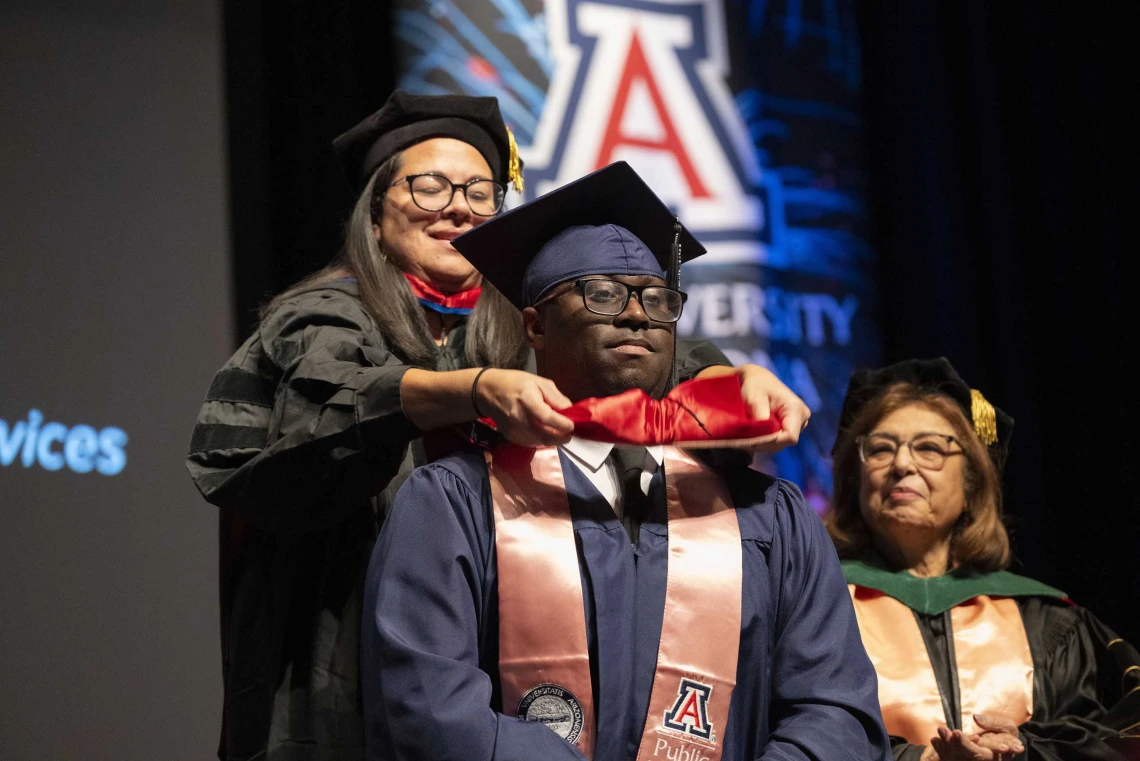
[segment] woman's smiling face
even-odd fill
[[[877,540],[895,544],[906,535],[918,532],[941,538],[948,538],[965,508],[965,459],[958,444],[949,444],[952,454],[946,458],[941,468],[936,470],[918,465],[908,445],[900,445],[893,461],[878,468],[864,463],[862,467],[860,502],[863,519]],[[954,428],[942,415],[924,404],[916,403],[898,409],[884,416],[867,436],[885,434],[900,442],[911,441],[922,434],[936,434],[946,437],[955,436]]]
[[[481,275],[451,244],[451,240],[490,218],[473,215],[462,189],[455,191],[450,204],[441,211],[427,211],[414,204],[409,184],[403,179],[411,175],[430,173],[440,175],[458,185],[477,179],[492,179],[493,175],[487,161],[479,151],[468,143],[453,138],[432,138],[403,150],[394,185],[386,190],[382,222],[374,227],[381,249],[402,270],[446,292],[456,292],[479,285]]]

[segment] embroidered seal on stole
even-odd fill
[[[583,723],[583,713],[581,704],[575,695],[568,690],[556,684],[541,684],[529,690],[520,700],[517,715],[524,720],[543,723],[561,737],[571,743],[575,743],[582,731]]]

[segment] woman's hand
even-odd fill
[[[774,414],[781,420],[782,429],[775,439],[762,445],[763,451],[774,452],[797,443],[802,431],[807,427],[811,412],[807,405],[784,384],[769,369],[753,364],[747,364],[736,367],[717,366],[705,368],[696,376],[702,378],[730,374],[738,375],[741,385],[741,397],[748,404],[755,419],[766,419]]]
[[[974,714],[975,723],[984,731],[977,736],[976,743],[985,748],[1007,752],[1012,751],[1012,756],[1024,751],[1024,746],[1020,739],[1018,727],[1015,721],[1011,718],[1002,714],[994,713]]]
[[[971,735],[959,730],[951,730],[945,726],[938,727],[938,737],[931,738],[930,746],[936,751],[938,761],[1012,761],[1015,756],[1023,751],[1024,747],[1017,735],[1016,725],[1012,725],[1013,733],[987,731],[977,735]],[[927,761],[924,753],[923,760]]]
[[[553,381],[524,371],[492,368],[482,373],[474,390],[478,414],[492,418],[499,432],[512,442],[526,447],[557,445],[563,444],[570,439],[575,424],[569,419],[554,410],[567,407],[573,403],[558,390]]]
[[[554,410],[570,406],[571,402],[557,389],[552,381],[523,371],[492,368],[437,372],[412,367],[404,373],[400,388],[401,406],[407,418],[421,430],[428,431],[486,416],[492,418],[499,431],[511,442],[524,446],[559,445],[569,440],[574,427],[574,422]]]

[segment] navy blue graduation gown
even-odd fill
[[[411,761],[582,761],[581,753],[546,727],[502,714],[498,674],[498,609],[494,522],[486,465],[478,454],[453,455],[416,470],[397,497],[372,556],[365,587],[361,671],[368,759]],[[744,469],[725,478],[737,509],[743,547],[743,594],[738,674],[727,727],[721,735],[725,760],[761,759],[882,760],[891,756],[878,705],[876,675],[863,647],[838,558],[820,521],[793,485]],[[636,549],[605,499],[563,455],[562,460],[579,554],[597,723],[595,761],[635,760],[650,698],[662,622],[667,572],[667,523],[660,514],[643,522]],[[656,505],[664,505],[661,469],[650,487]]]

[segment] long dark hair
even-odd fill
[[[420,305],[403,273],[382,251],[374,236],[373,225],[382,222],[385,195],[401,165],[402,153],[397,153],[378,167],[359,196],[345,225],[344,245],[330,264],[273,298],[261,310],[262,319],[286,300],[297,294],[334,279],[347,269],[356,278],[360,300],[375,322],[388,348],[407,364],[426,369],[436,369],[440,354]],[[484,280],[481,295],[467,322],[465,356],[469,366],[488,366],[519,369],[526,364],[527,350],[521,317],[517,309],[489,283]]]
[[[965,506],[951,537],[950,554],[953,564],[981,572],[1000,570],[1008,567],[1011,557],[1008,533],[1004,525],[1000,477],[994,462],[958,403],[944,393],[904,382],[892,385],[867,403],[848,429],[841,433],[833,461],[834,492],[824,522],[841,558],[859,558],[874,550],[871,533],[863,518],[860,504],[861,464],[856,439],[868,433],[885,417],[895,411],[914,404],[922,405],[939,414],[951,425],[965,457],[964,482]]]

